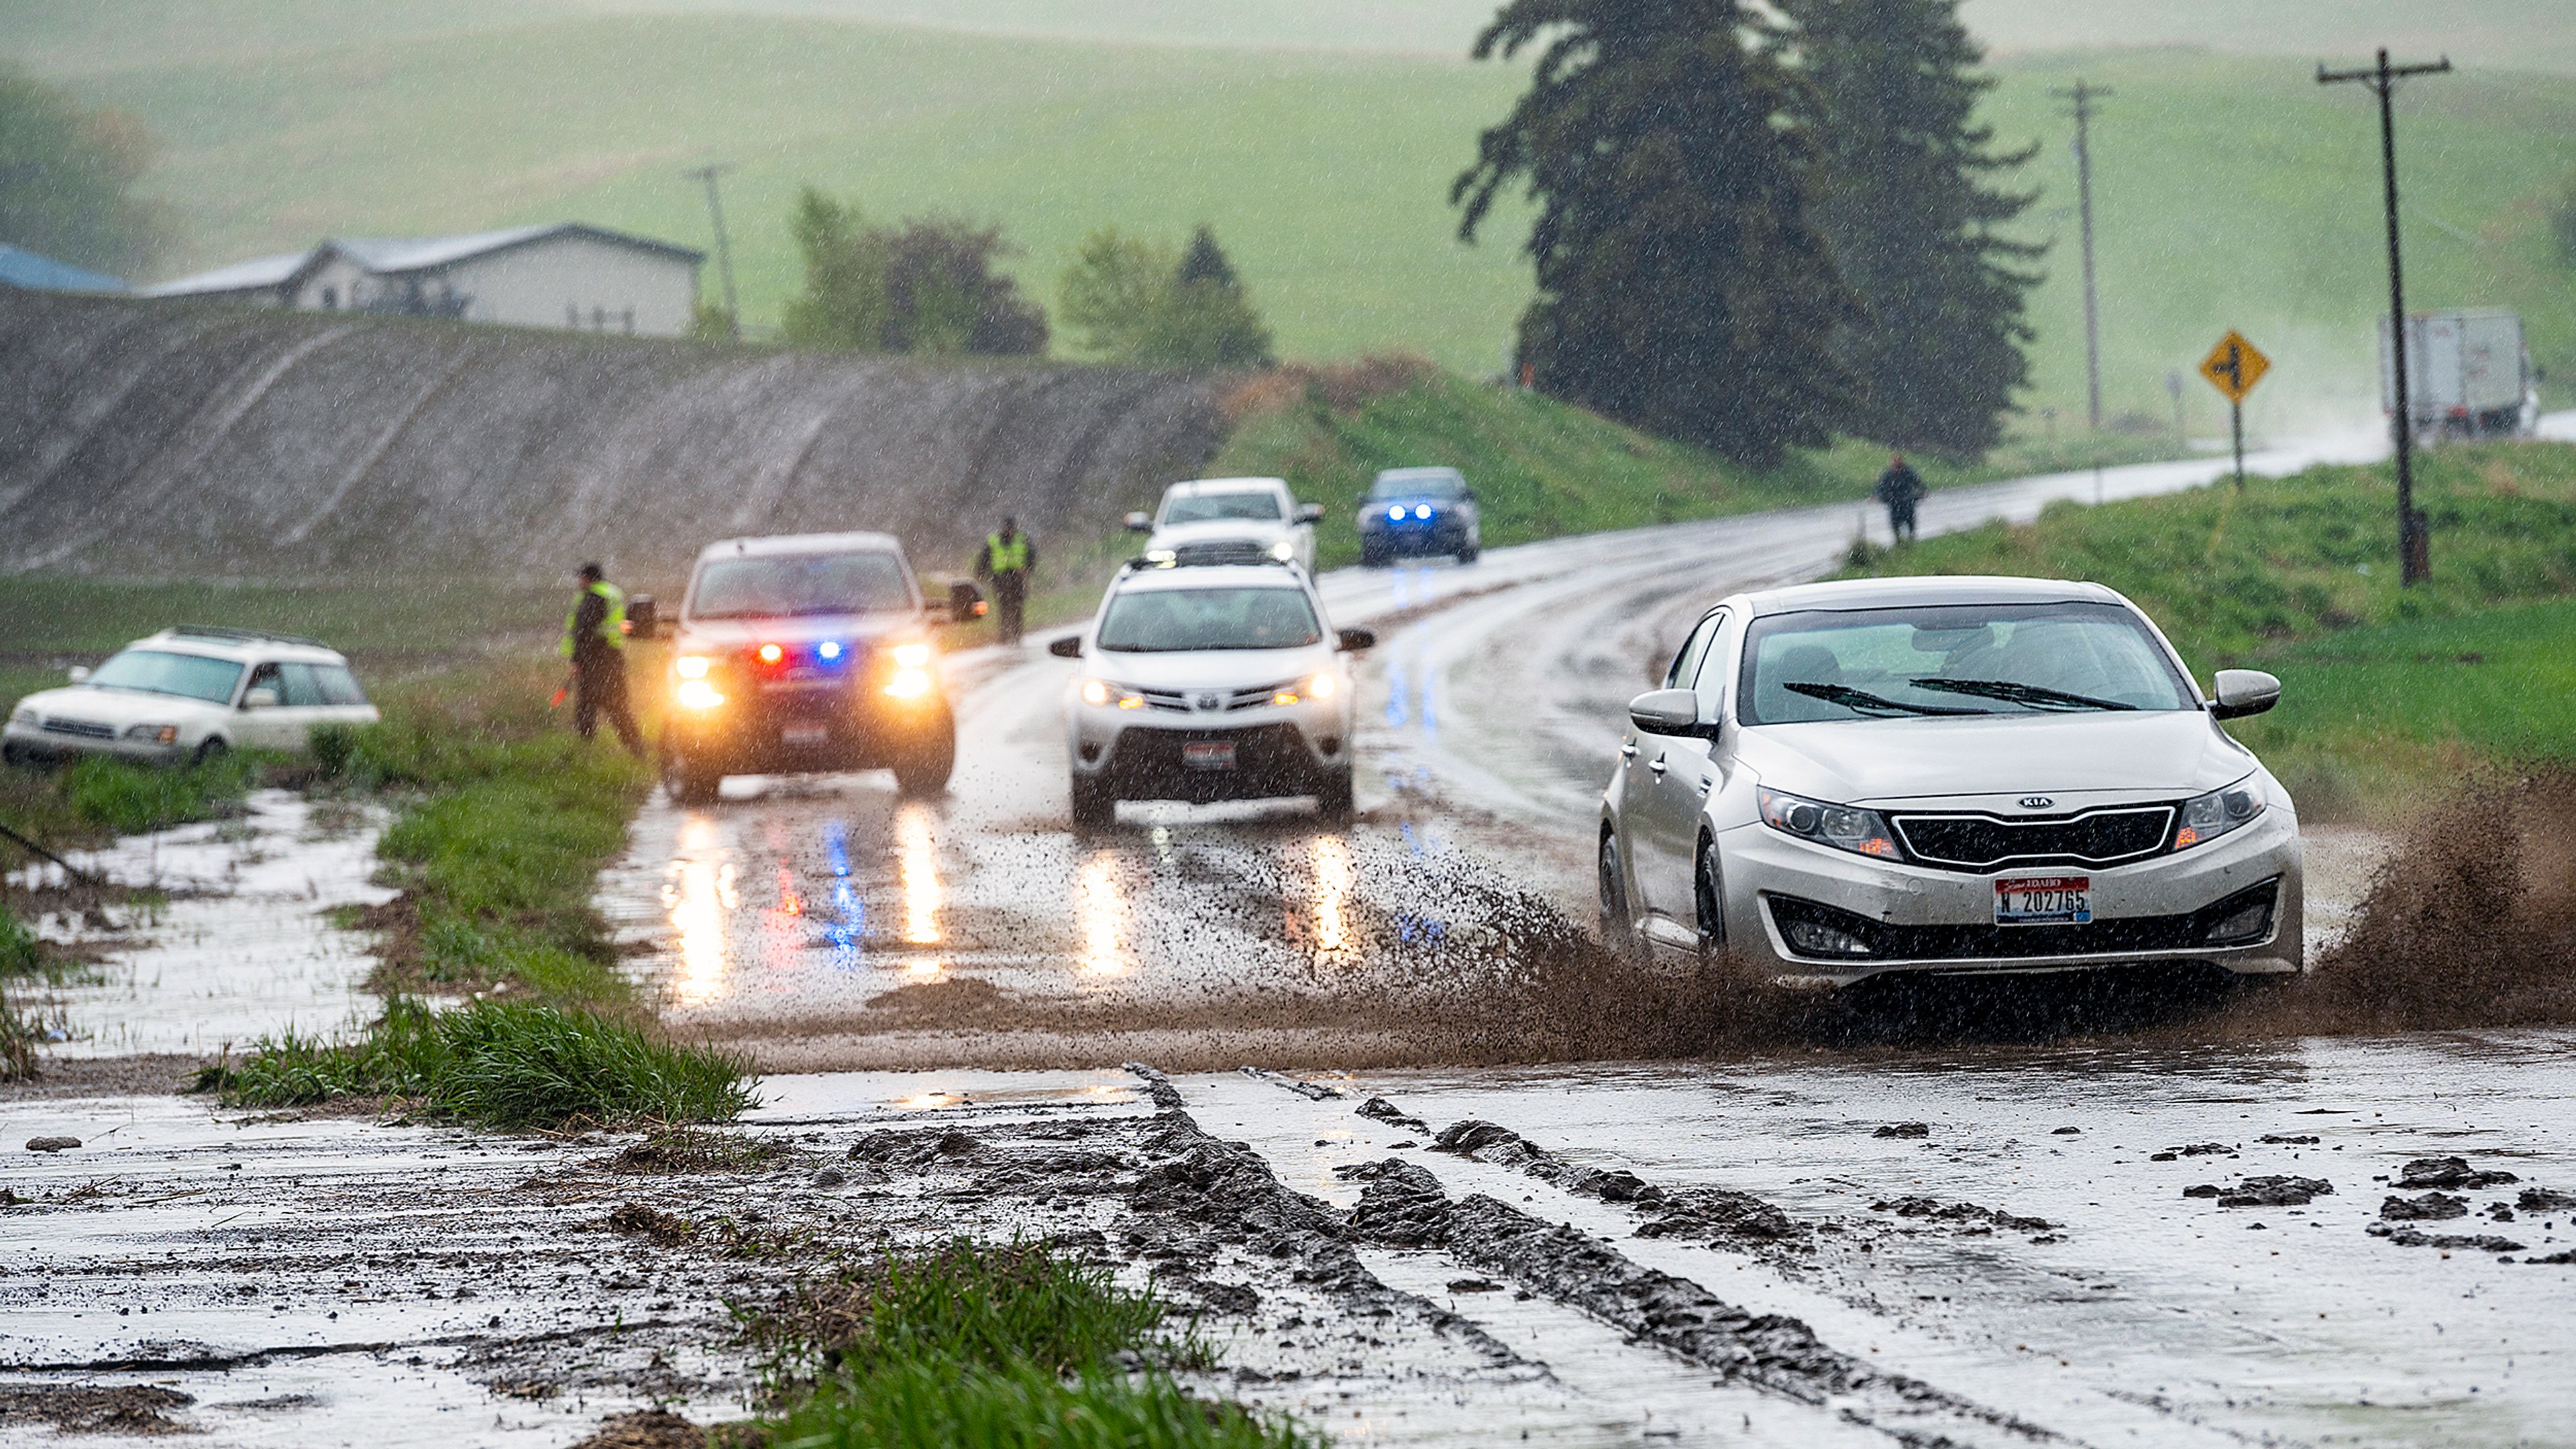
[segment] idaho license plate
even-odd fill
[[[1230,741],[1184,741],[1182,745],[1182,760],[1186,767],[1195,770],[1232,770],[1236,768],[1236,742]]]
[[[2092,920],[2089,875],[1997,879],[1995,883],[1994,921],[1998,925],[2087,924]]]
[[[781,743],[791,747],[808,746],[819,746],[828,742],[829,730],[827,725],[819,723],[784,724],[781,729]]]

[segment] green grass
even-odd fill
[[[960,1239],[906,1255],[893,1255],[803,1285],[778,1313],[745,1315],[745,1331],[794,1405],[763,1428],[774,1447],[1027,1446],[1031,1449],[1287,1448],[1321,1442],[1284,1421],[1265,1419],[1238,1406],[1190,1397],[1170,1378],[1167,1365],[1211,1366],[1206,1348],[1187,1334],[1176,1340],[1163,1333],[1170,1311],[1156,1295],[1120,1289],[1108,1274],[1041,1245],[992,1247]]]
[[[2381,814],[2484,763],[2576,759],[2576,694],[2566,642],[2576,627],[2576,446],[2533,444],[2451,448],[2421,458],[2417,502],[2432,518],[2432,580],[2403,589],[2394,564],[2394,487],[2389,468],[2320,467],[2292,477],[2088,508],[2055,505],[2030,526],[1993,525],[1868,558],[1860,572],[1985,573],[2092,579],[2123,591],[2157,620],[2197,671],[2240,665],[2273,670],[2285,683],[2280,707],[2230,728],[2265,757],[2315,815]]]
[[[212,1065],[200,1073],[198,1089],[216,1091],[227,1105],[261,1108],[300,1107],[340,1097],[401,1097],[433,1111],[499,1130],[554,1129],[576,1124],[623,1124],[726,1120],[753,1104],[747,1059],[707,1048],[663,1042],[630,1022],[532,1003],[481,1001],[441,1013],[397,997],[381,1020],[355,1042],[335,1045],[290,1033],[258,1042],[239,1065]]]
[[[725,194],[747,314],[773,322],[798,279],[785,221],[799,185],[859,196],[879,216],[942,210],[999,218],[1028,250],[1017,271],[1046,300],[1080,237],[1105,222],[1176,238],[1201,219],[1215,224],[1291,356],[1328,357],[1407,348],[1477,377],[1498,368],[1529,285],[1514,211],[1473,248],[1457,245],[1445,187],[1520,87],[1525,68],[1462,59],[1483,5],[1218,9],[1146,3],[931,5],[922,0],[799,6],[800,14],[607,14],[575,5],[467,6],[440,20],[381,16],[378,7],[250,0],[211,26],[171,9],[17,3],[0,6],[0,44],[95,101],[136,111],[171,143],[151,186],[186,216],[191,266],[309,245],[325,235],[443,232],[569,216],[705,245],[703,198],[679,171],[710,157],[739,160]],[[2225,40],[2277,55],[2120,50],[2006,56],[1985,112],[2005,145],[2046,142],[2023,181],[2045,193],[2027,228],[2058,243],[2034,309],[2037,408],[2081,415],[2082,341],[2066,126],[2049,92],[2078,76],[2115,88],[2095,135],[2107,400],[2112,411],[2168,419],[2167,372],[2189,368],[2227,325],[2243,328],[2280,363],[2249,409],[2256,433],[2294,430],[2331,398],[2345,417],[2370,410],[2372,317],[2382,304],[2375,126],[2358,91],[2314,85],[2311,46],[2347,59],[2384,20],[2336,15],[2228,20]],[[2539,361],[2561,376],[2576,368],[2576,288],[2549,257],[2539,207],[2575,158],[2559,138],[2576,132],[2576,79],[2474,68],[2408,88],[2403,105],[2411,300],[2422,306],[2505,303],[2531,316]],[[2060,46],[2195,38],[2206,33],[2136,3],[2074,21],[2024,5],[1979,18]],[[2517,18],[2486,64],[2539,64],[2529,38],[2550,26]],[[2195,379],[2186,391],[2195,434],[2222,434],[2224,415]]]

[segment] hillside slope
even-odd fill
[[[1193,472],[1223,438],[1206,379],[1100,367],[909,362],[221,308],[51,299],[0,289],[0,572],[43,570],[104,576],[353,580],[450,574],[553,581],[584,557],[601,557],[630,577],[674,574],[704,541],[739,533],[875,528],[899,533],[924,567],[955,567],[998,514],[1014,513],[1040,532],[1094,533],[1168,477]]]

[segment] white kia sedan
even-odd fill
[[[371,724],[379,718],[341,655],[314,640],[235,629],[181,626],[134,642],[94,669],[74,669],[70,687],[38,692],[16,702],[0,741],[0,754],[10,763],[29,763],[95,754],[153,763],[203,761],[232,749],[302,750],[318,724]]]
[[[1157,565],[1138,560],[1113,581],[1087,634],[1056,641],[1050,652],[1082,661],[1069,686],[1066,708],[1072,823],[1083,829],[1109,824],[1118,800],[1212,801],[1312,795],[1325,819],[1339,821],[1352,813],[1352,692],[1346,655],[1374,644],[1371,630],[1332,630],[1305,570],[1284,561],[1208,566]]]
[[[1729,597],[1696,622],[1656,690],[1637,697],[1602,808],[1597,857],[1603,934],[1619,947],[1730,953],[1786,985],[1845,985],[1887,972],[1982,973],[2065,971],[2135,963],[2202,963],[2240,974],[2294,973],[2302,967],[2300,837],[2291,797],[2221,722],[2271,708],[2279,681],[2255,670],[2221,670],[2207,699],[2163,634],[2125,597],[2099,585],[2014,578],[1926,577],[1820,583]]]

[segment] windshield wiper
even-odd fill
[[[1909,679],[1910,686],[1920,689],[1964,694],[2039,707],[2104,710],[2135,711],[2137,705],[2012,681],[1933,678]]]
[[[1893,700],[1845,685],[1824,683],[1790,682],[1781,686],[1786,690],[1858,710],[1875,709],[1922,715],[1949,716],[1975,716],[1993,713],[1987,711],[1915,704]]]

